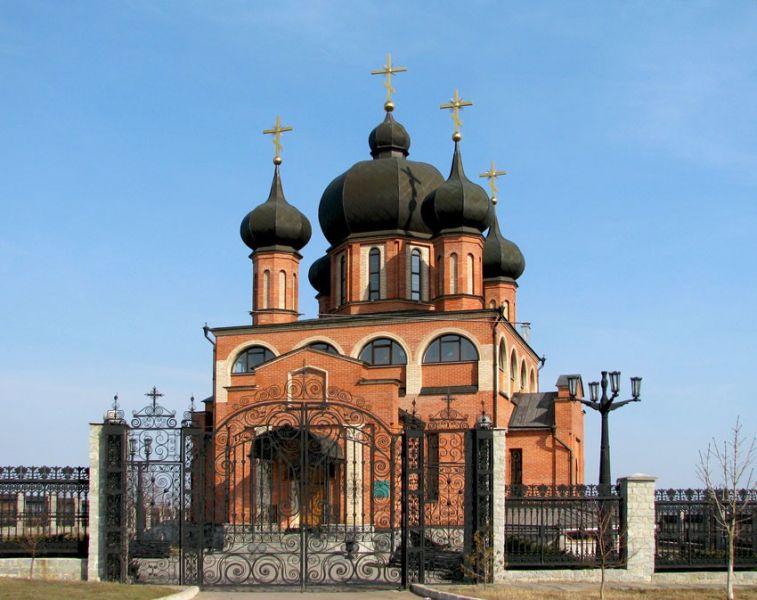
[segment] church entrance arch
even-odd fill
[[[401,510],[400,499],[402,436],[355,402],[351,396],[329,389],[327,394],[312,380],[300,388],[290,381],[286,388],[268,388],[217,425],[212,446],[212,475],[206,478],[205,507],[206,529],[212,529],[212,542],[203,560],[203,585],[292,585],[299,586],[368,584],[373,585],[399,585],[401,581]]]

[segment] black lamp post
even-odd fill
[[[631,402],[640,401],[640,393],[641,377],[630,377],[632,399],[614,402],[619,394],[620,380],[620,371],[609,372],[609,380],[611,391],[610,397],[607,392],[608,384],[608,371],[602,371],[601,383],[595,381],[589,384],[591,400],[580,399],[581,403],[599,412],[602,420],[600,465],[599,470],[599,491],[601,495],[609,495],[611,481],[609,434],[608,418],[609,413]],[[569,393],[572,400],[576,400],[579,376],[568,376]],[[601,399],[598,390],[601,384]]]

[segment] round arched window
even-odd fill
[[[313,342],[307,345],[309,347],[318,350],[326,352],[331,354],[338,355],[339,353],[337,349],[332,345],[327,342],[318,341],[320,342]]]
[[[476,349],[470,340],[462,336],[454,334],[448,334],[435,339],[428,347],[424,354],[423,363],[435,363],[464,362],[477,361],[479,357]]]
[[[270,350],[262,346],[253,346],[246,349],[240,353],[235,362],[231,372],[236,374],[252,372],[258,366],[273,359],[275,356]]]
[[[407,363],[406,353],[398,343],[388,338],[378,338],[368,343],[361,351],[358,359],[371,365],[403,365]]]

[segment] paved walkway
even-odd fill
[[[194,600],[242,600],[246,599],[255,600],[269,599],[274,600],[351,600],[357,597],[366,600],[420,600],[420,598],[408,591],[384,590],[379,591],[359,589],[354,590],[326,592],[320,591],[301,593],[297,591],[260,591],[256,592],[212,591],[203,591]]]

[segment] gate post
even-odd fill
[[[89,541],[87,575],[89,581],[125,581],[127,574],[127,547],[125,503],[126,497],[127,452],[126,443],[128,427],[124,421],[122,411],[115,409],[106,413],[105,422],[90,424],[89,454],[90,462],[89,519]]]
[[[425,533],[424,529],[425,523],[424,509],[425,505],[424,450],[424,423],[411,414],[404,417],[404,428],[402,438],[402,471],[401,475],[402,503],[402,525],[401,546],[402,564],[401,585],[403,589],[407,589],[410,583],[425,583],[425,577]]]
[[[465,550],[465,573],[482,583],[489,583],[493,580],[494,567],[497,561],[495,535],[495,503],[497,498],[494,492],[494,475],[495,471],[494,452],[494,431],[489,418],[483,414],[477,421],[476,427],[469,432],[469,441],[466,445],[467,463],[466,489]]]
[[[502,582],[506,568],[505,546],[506,542],[506,513],[505,509],[506,499],[506,436],[507,430],[503,428],[492,429],[492,488],[493,506],[491,526],[492,530],[493,560],[493,579],[495,583]]]

